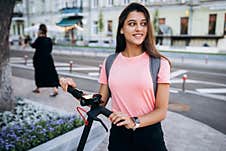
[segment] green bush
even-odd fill
[[[62,116],[52,112],[41,110],[41,111],[33,106],[25,103],[21,100],[19,100],[15,109],[15,114],[9,112],[5,112],[0,114],[0,151],[22,151],[30,149],[36,146],[46,142],[56,137],[74,129],[82,125],[83,125],[83,121],[79,118],[74,115],[66,115]],[[20,112],[17,111],[20,110]]]

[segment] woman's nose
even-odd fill
[[[142,26],[138,24],[135,29],[137,30],[135,31],[140,31],[142,28]]]

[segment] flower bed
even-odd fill
[[[0,114],[0,150],[10,151],[14,151],[27,150],[50,140],[69,131],[82,125],[83,123],[81,119],[74,115],[68,114],[61,114],[56,112],[44,110],[43,108],[35,106],[35,105],[24,102],[22,99],[18,98],[17,100],[17,104],[15,108],[13,113],[7,111]]]

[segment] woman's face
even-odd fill
[[[124,36],[126,40],[126,45],[141,45],[143,42],[147,34],[147,21],[143,13],[141,12],[134,11],[130,12],[125,21],[123,26],[120,31],[121,34],[124,34]]]

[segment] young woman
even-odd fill
[[[108,151],[167,151],[165,144],[162,130],[160,122],[166,117],[168,105],[170,81],[170,64],[168,60],[158,52],[155,46],[154,32],[152,27],[148,10],[142,5],[138,3],[131,3],[123,10],[119,17],[119,22],[117,32],[117,37],[116,52],[118,54],[113,63],[108,77],[107,79],[105,68],[105,61],[101,71],[99,80],[100,84],[100,88],[99,92],[102,96],[105,106],[109,97],[108,87],[110,88],[112,103],[112,113],[109,118],[112,122],[112,126],[110,132]],[[160,67],[157,81],[158,85],[156,97],[155,96],[153,88],[153,84],[150,72],[149,62],[150,56],[160,58]],[[68,85],[77,86],[71,79],[62,78],[60,81],[64,90],[66,90]]]
[[[45,24],[41,24],[39,27],[39,30],[38,37],[35,41],[35,42],[31,44],[31,47],[36,49],[33,58],[33,64],[35,71],[35,80],[36,88],[32,91],[35,93],[40,93],[40,88],[43,87],[53,87],[53,93],[50,94],[51,97],[55,97],[58,93],[58,91],[59,81],[57,72],[55,68],[54,62],[51,54],[52,50],[52,40],[48,37],[47,36],[47,28]]]

